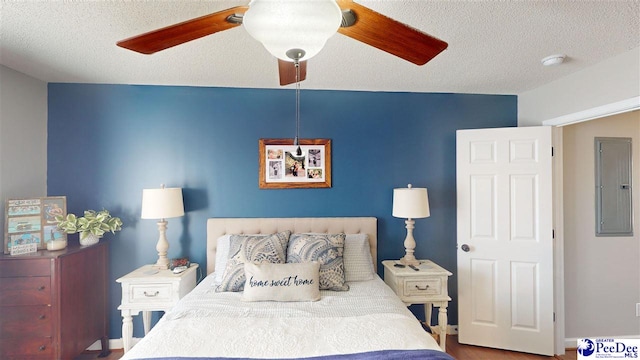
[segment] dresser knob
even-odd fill
[[[144,290],[144,295],[147,297],[154,297],[158,295],[159,293],[159,291],[155,291],[155,293],[151,294],[150,294],[145,291]]]
[[[39,291],[43,291],[45,288],[45,286],[44,285],[40,285],[37,290]]]
[[[38,349],[39,351],[43,351],[47,348],[46,347],[45,345],[41,345]]]
[[[421,290],[427,290],[429,287],[429,285],[425,285],[424,287],[420,287],[419,285],[415,285],[416,289]]]
[[[41,320],[45,319],[47,317],[43,314],[42,314],[37,317]]]

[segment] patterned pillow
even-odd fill
[[[287,251],[287,263],[298,263],[316,261],[320,262],[319,280],[320,290],[348,291],[349,287],[345,282],[345,277],[343,257],[345,234],[293,234],[290,239]]]
[[[246,279],[244,271],[244,262],[263,263],[285,263],[287,244],[290,235],[290,231],[285,231],[268,236],[232,235],[230,240],[229,259],[221,283],[216,289],[217,292],[237,292],[243,290]]]
[[[215,279],[214,283],[216,286],[220,284],[222,280],[226,267],[228,261],[230,257],[230,247],[231,237],[235,234],[227,234],[222,236],[217,239],[216,252],[214,274],[215,272]],[[242,236],[246,236],[267,237],[273,234],[242,234]]]

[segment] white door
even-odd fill
[[[459,343],[548,355],[554,354],[553,288],[552,183],[552,148],[551,127],[533,127],[463,130],[457,131],[457,258],[459,310]]]

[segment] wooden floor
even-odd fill
[[[457,336],[448,336],[447,341],[447,353],[451,355],[458,360],[577,360],[577,355],[575,350],[568,350],[565,355],[552,357],[513,352],[459,344],[457,340]],[[112,360],[119,360],[123,355],[122,349],[116,350],[112,350],[110,356],[103,358],[97,358],[99,352],[86,352],[74,360],[87,360],[91,359]]]
[[[575,350],[567,350],[565,355],[551,357],[547,356],[536,355],[481,347],[459,344],[457,336],[447,336],[447,353],[451,355],[458,360],[577,360],[577,354]]]

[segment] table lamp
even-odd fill
[[[155,266],[160,269],[168,269],[169,265],[169,260],[167,256],[169,245],[166,236],[167,222],[165,219],[183,216],[184,212],[183,197],[181,188],[166,188],[162,184],[160,189],[143,189],[141,219],[159,219],[158,223],[159,239],[156,246],[158,253],[158,259]]]
[[[426,188],[414,188],[409,183],[407,188],[395,188],[393,194],[393,205],[392,216],[399,218],[405,218],[407,233],[404,243],[406,255],[400,259],[400,264],[417,266],[421,263],[415,258],[414,254],[416,243],[413,236],[414,222],[414,218],[424,218],[430,216],[428,197],[428,193]]]

